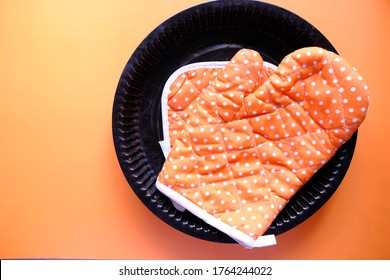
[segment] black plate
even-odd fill
[[[113,106],[113,135],[117,156],[124,174],[131,187],[143,203],[157,216],[171,226],[194,237],[216,242],[231,243],[235,242],[230,237],[210,226],[187,211],[179,212],[173,206],[170,200],[156,189],[155,182],[164,162],[164,157],[158,143],[163,138],[161,116],[160,99],[163,87],[169,76],[180,67],[190,63],[204,61],[228,61],[240,48],[249,48],[258,51],[265,60],[276,65],[288,54],[300,48],[308,46],[318,46],[331,51],[337,52],[329,41],[314,27],[298,16],[277,6],[255,1],[215,1],[195,6],[181,12],[165,21],[148,35],[135,51],[127,63],[118,83]],[[332,195],[338,187],[347,171],[355,149],[357,132],[351,139],[342,146],[331,160],[317,172],[315,176],[296,193],[270,227],[267,233],[277,235],[287,231],[303,222],[318,210]]]

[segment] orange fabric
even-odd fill
[[[223,69],[217,72],[211,83],[205,81],[197,90],[197,94],[192,94],[191,87],[182,86],[183,82],[177,82],[175,86],[180,87],[181,92],[173,88],[175,101],[169,120],[172,149],[158,177],[158,188],[172,190],[193,205],[222,223],[256,240],[265,233],[274,219],[292,196],[334,155],[337,149],[351,137],[365,117],[367,112],[369,97],[367,86],[355,68],[347,61],[334,53],[315,47],[298,50],[284,58],[274,74],[264,75],[263,61],[260,55],[252,50],[240,50]],[[211,69],[208,74],[214,73]]]
[[[218,73],[222,70],[222,67],[202,67],[187,71],[177,77],[170,87],[168,98],[168,121],[170,125],[169,131],[171,147],[179,129],[183,129],[179,119],[178,121],[178,116],[182,114],[185,109],[203,92],[206,91],[207,87],[212,84],[213,80],[217,77]],[[263,65],[258,73],[259,79],[257,85],[261,84],[275,72],[272,68]],[[235,76],[236,80],[240,76]],[[225,73],[224,76],[229,75]],[[193,109],[191,113],[194,113]]]

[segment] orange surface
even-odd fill
[[[127,60],[144,37],[165,19],[190,6],[203,2],[193,0],[147,1],[18,1],[2,0],[0,4],[0,124],[1,130],[0,143],[0,258],[176,259],[390,259],[389,189],[390,174],[388,157],[390,153],[388,121],[390,117],[390,85],[387,76],[390,60],[390,40],[388,34],[390,23],[390,2],[386,0],[342,1],[328,0],[324,6],[322,1],[269,1],[292,11],[309,21],[329,39],[341,55],[357,67],[369,86],[372,96],[368,116],[360,128],[356,150],[349,170],[341,185],[325,206],[301,225],[279,236],[277,246],[248,250],[239,245],[213,243],[197,239],[175,230],[154,216],[138,199],[125,180],[116,158],[111,131],[111,116],[113,99],[119,77]]]

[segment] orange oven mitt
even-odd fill
[[[169,129],[169,141],[164,140],[162,146],[167,147],[166,160],[156,182],[157,188],[174,202],[228,235],[247,248],[275,244],[274,238],[263,235],[288,201],[335,153],[337,149],[351,137],[366,116],[369,98],[367,86],[355,68],[344,59],[333,53],[317,47],[299,49],[285,57],[274,73],[264,66],[261,56],[253,50],[240,50],[224,67],[218,67],[214,78],[202,84],[201,79],[197,94],[191,95],[191,87],[185,88],[185,81],[175,84],[182,90],[175,92],[177,102],[179,95],[184,98],[174,110],[167,109]]]

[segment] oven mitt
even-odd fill
[[[163,138],[159,143],[165,157],[169,154],[172,144],[176,138],[177,132],[183,125],[183,124],[178,117],[195,99],[200,93],[204,92],[209,85],[211,85],[215,78],[228,62],[226,61],[212,61],[208,62],[201,62],[189,64],[182,67],[177,70],[170,76],[165,85],[162,93],[161,102],[162,106]],[[275,72],[276,66],[267,62],[263,62],[263,65],[258,73],[259,79],[258,84],[263,82]],[[175,208],[180,211],[184,211],[185,208],[176,203],[174,200],[171,200]]]
[[[275,72],[262,84],[260,76],[263,60],[257,52],[245,49],[238,52],[226,66],[220,71],[212,82],[175,120],[178,125],[171,149],[156,182],[157,188],[172,200],[216,228],[230,236],[239,243],[248,248],[268,245],[272,243],[263,236],[275,218],[289,200],[335,153],[337,149],[351,137],[366,116],[369,98],[367,86],[354,67],[338,55],[317,47],[299,49],[285,57]]]

